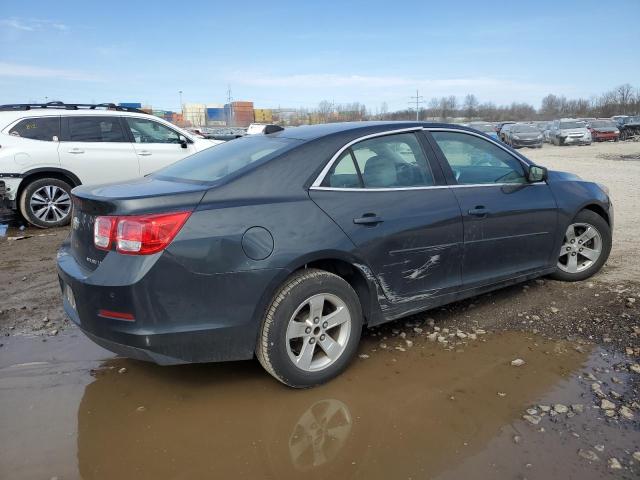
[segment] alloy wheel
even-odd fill
[[[33,193],[29,201],[29,205],[32,212],[38,219],[44,222],[58,222],[68,216],[71,210],[71,200],[69,195],[63,188],[53,185],[44,185]]]
[[[331,294],[316,294],[302,302],[291,317],[288,324],[286,334],[286,348],[290,359],[299,369],[309,372],[323,370],[336,361],[342,354],[346,348],[351,330],[351,316],[345,302],[335,295]]]
[[[599,258],[601,254],[603,246],[602,236],[594,226],[586,223],[574,223],[569,226],[566,231],[563,244],[560,250],[557,267],[561,270],[568,273],[578,273],[586,270],[592,266]]]

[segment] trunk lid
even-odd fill
[[[198,183],[189,183],[161,180],[150,177],[146,177],[123,183],[76,187],[72,192],[73,204],[73,213],[71,221],[71,253],[79,264],[92,271],[98,267],[108,252],[94,247],[93,233],[95,218],[102,215],[130,215],[191,210],[195,209],[209,186]]]

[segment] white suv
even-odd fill
[[[116,106],[112,104],[90,105],[69,105],[55,102],[49,104],[0,106],[0,205],[20,211],[27,221],[39,227],[63,226],[69,222],[71,214],[70,190],[75,186],[120,181],[143,176],[194,153],[224,142],[204,138],[179,128],[168,122],[139,110]]]

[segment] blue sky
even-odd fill
[[[340,103],[360,101],[373,110],[385,102],[391,110],[405,108],[417,87],[426,100],[434,96],[475,94],[480,100],[502,104],[524,100],[537,106],[546,93],[591,97],[625,82],[640,88],[640,55],[639,0],[618,0],[609,5],[601,0],[515,2],[495,1],[420,1],[416,2],[362,1],[250,1],[228,2],[44,1],[0,1],[0,104],[59,98],[67,102],[140,101],[158,108],[178,109],[180,89],[185,102],[223,103],[230,84],[234,100],[254,100],[256,107],[313,107],[325,98]]]

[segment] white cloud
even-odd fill
[[[33,31],[49,29],[54,29],[60,31],[68,31],[69,27],[61,22],[47,19],[37,19],[31,18],[29,19],[13,17],[14,18],[0,19],[0,26],[9,27],[7,28],[23,31]]]
[[[27,65],[0,62],[0,77],[14,77],[37,78],[55,78],[67,80],[82,81],[100,81],[100,77],[92,74],[74,70],[58,69]]]

